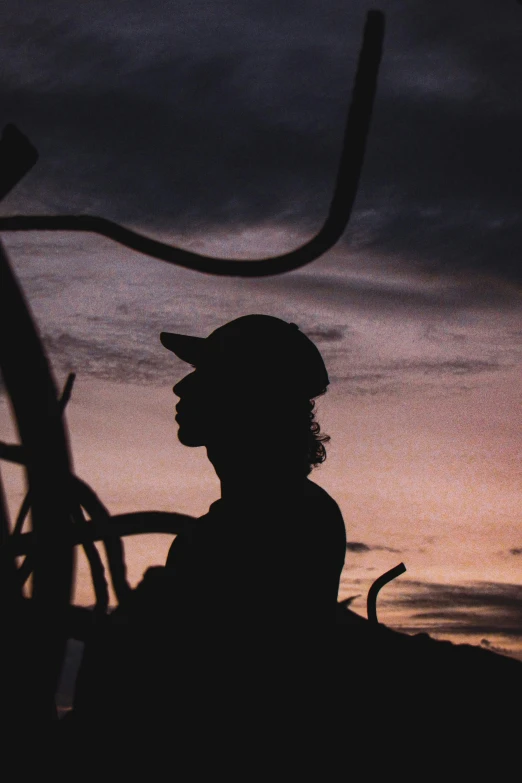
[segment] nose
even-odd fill
[[[195,372],[191,372],[186,376],[181,379],[178,383],[173,386],[173,392],[176,396],[180,397],[190,386],[194,378]]]

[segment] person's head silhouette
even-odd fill
[[[163,345],[194,367],[194,371],[174,386],[174,393],[181,398],[177,406],[178,438],[186,446],[204,446],[219,475],[232,472],[237,476],[253,471],[257,473],[265,467],[275,467],[280,474],[306,476],[313,466],[325,459],[324,442],[328,437],[319,434],[319,427],[313,417],[313,399],[326,391],[329,381],[324,362],[316,346],[295,325],[268,315],[247,315],[236,319],[220,327],[205,338],[162,332],[160,338]]]

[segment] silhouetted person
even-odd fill
[[[328,493],[307,478],[313,467],[325,459],[324,441],[313,415],[314,399],[325,392],[329,379],[318,349],[295,325],[267,315],[247,315],[220,327],[205,339],[163,332],[161,343],[194,369],[174,386],[179,441],[189,447],[204,447],[221,483],[221,496],[188,532],[175,537],[164,568],[150,568],[127,604],[116,611],[101,642],[90,646],[77,688],[76,711],[81,718],[102,711],[106,719],[138,721],[167,709],[163,720],[179,730],[201,732],[203,725],[230,725],[236,733],[241,725],[268,710],[272,714],[265,726],[274,738],[285,725],[286,717],[311,716],[311,704],[331,693],[327,681],[328,651],[334,629],[339,581],[346,550],[346,534],[340,509]]]
[[[219,328],[206,339],[161,333],[162,343],[195,369],[173,387],[179,401],[176,407],[180,442],[189,447],[204,446],[221,482],[221,497],[195,525],[189,536],[179,536],[172,546],[166,563],[177,599],[176,610],[190,623],[195,616],[233,625],[260,624],[291,626],[304,622],[308,628],[334,624],[339,582],[346,549],[345,529],[339,508],[326,492],[307,478],[313,467],[325,459],[324,439],[313,416],[313,398],[325,392],[329,377],[317,348],[296,326],[270,316],[254,315],[241,317]]]

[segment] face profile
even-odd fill
[[[313,416],[314,398],[324,393],[329,381],[323,360],[317,348],[296,325],[271,316],[247,315],[236,319],[218,328],[205,338],[163,332],[160,337],[162,344],[192,366],[193,370],[174,385],[173,392],[178,398],[175,419],[178,425],[178,439],[184,446],[195,447],[205,446],[210,459],[216,469],[219,461],[221,472],[233,470],[238,475],[269,467],[283,474],[308,474],[313,466],[325,460],[324,444],[328,437],[319,434],[319,427]]]
[[[246,379],[236,372],[199,370],[195,369],[179,381],[172,389],[179,400],[175,407],[176,411],[175,419],[178,425],[178,439],[183,445],[191,447],[209,446],[226,440],[236,445],[247,437],[259,442],[262,431],[256,424],[263,420],[270,409],[271,403],[251,379]]]
[[[191,447],[205,446],[208,442],[210,423],[212,412],[212,389],[200,371],[194,370],[179,381],[173,388],[174,394],[179,397],[179,401],[176,405],[176,414],[175,419],[178,425],[178,439],[183,445]]]

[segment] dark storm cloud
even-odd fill
[[[331,55],[315,29],[313,14],[296,25],[295,10],[260,23],[260,5],[241,10],[232,1],[213,8],[208,4],[177,3],[168,18],[164,4],[151,4],[149,13],[139,13],[139,4],[127,3],[125,13],[115,15],[101,7],[97,19],[66,12],[67,3],[53,4],[50,18],[28,23],[21,7],[10,21],[12,44],[7,48],[16,65],[8,74],[3,110],[34,136],[50,165],[40,183],[35,170],[35,187],[50,184],[58,204],[65,186],[68,200],[82,180],[82,192],[68,208],[108,208],[111,217],[155,225],[194,226],[200,224],[255,222],[294,210],[293,201],[307,180],[308,202],[320,176],[326,155],[333,140],[322,137],[325,78]],[[333,131],[339,140],[342,129],[337,121]],[[35,3],[24,3],[34,14]],[[324,36],[328,24],[320,26]],[[300,7],[298,18],[307,10]]]
[[[503,365],[496,361],[487,361],[479,359],[475,359],[459,358],[460,359],[432,361],[413,361],[394,363],[388,366],[390,371],[394,372],[411,371],[425,375],[438,374],[466,375],[487,372],[492,372],[500,369]]]
[[[445,285],[443,279],[438,286],[421,285],[404,281],[399,284],[395,281],[374,275],[363,278],[342,276],[342,267],[339,263],[339,274],[327,275],[299,271],[262,281],[264,286],[282,292],[286,290],[316,300],[321,299],[327,301],[331,307],[337,306],[355,308],[382,313],[395,313],[403,314],[416,312],[453,313],[457,310],[469,308],[520,308],[520,299],[519,294],[507,287],[490,285],[486,287],[483,282],[475,284],[473,280],[461,280],[458,285]],[[350,271],[354,268],[347,259],[343,259]]]
[[[124,321],[120,325],[113,319],[110,326],[111,340],[106,335],[106,325],[98,323],[100,333],[98,337],[72,335],[56,330],[51,334],[44,335],[43,342],[56,372],[67,373],[73,371],[89,376],[112,381],[151,384],[170,383],[170,375],[178,376],[186,372],[186,365],[171,355],[167,363],[153,339],[132,342],[126,333]],[[499,371],[505,364],[472,359],[391,363],[369,371],[347,372],[335,369],[335,357],[322,350],[330,368],[329,375],[332,382],[347,384],[346,392],[357,395],[380,394],[388,392],[396,393],[406,381],[425,376],[474,376],[479,373]],[[353,551],[365,551],[366,544],[353,543]],[[150,324],[142,331],[148,336],[151,331]],[[522,550],[512,549],[510,554],[519,555]],[[371,546],[372,550],[378,549],[393,551],[384,547]],[[0,379],[0,394],[4,393]]]
[[[345,330],[338,328],[316,328],[314,329],[307,329],[306,332],[307,336],[316,342],[337,342],[343,339]]]
[[[371,551],[385,551],[395,553],[400,553],[400,550],[385,546],[368,545],[362,542],[347,542],[346,547],[347,551],[355,553],[365,553]]]
[[[95,2],[83,7],[65,1],[41,4],[28,0],[4,6],[5,63],[1,104],[4,120],[17,122],[39,146],[41,161],[3,210],[88,211],[149,229],[199,230],[211,226],[242,226],[276,220],[311,232],[324,217],[332,191],[343,126],[366,7],[361,3],[293,3],[228,2],[126,3],[124,7]],[[387,36],[377,103],[356,211],[346,239],[354,248],[370,247],[401,255],[432,269],[471,267],[519,278],[522,228],[520,205],[520,128],[522,124],[521,67],[516,31],[522,29],[522,11],[516,4],[494,7],[485,1],[420,5],[407,0],[381,2],[388,17]]]
[[[345,393],[353,395],[395,394],[412,383],[431,385],[442,380],[461,387],[478,377],[508,370],[518,361],[519,351],[508,330],[490,344],[486,325],[485,335],[469,327],[469,314],[458,320],[467,306],[471,309],[471,325],[476,315],[472,308],[495,305],[506,311],[521,300],[509,286],[500,285],[496,291],[472,284],[454,286],[441,282],[415,282],[403,276],[397,281],[369,276],[348,278],[339,274],[321,275],[298,272],[262,281],[221,281],[211,277],[199,277],[195,288],[192,273],[179,271],[173,279],[167,266],[142,264],[141,257],[126,260],[123,252],[114,259],[101,242],[97,248],[84,243],[85,237],[64,235],[31,236],[30,240],[18,234],[9,249],[14,263],[24,259],[25,252],[29,261],[20,264],[21,282],[43,332],[51,363],[60,377],[71,371],[103,379],[163,385],[187,372],[186,365],[162,349],[157,336],[164,329],[203,336],[230,317],[251,311],[254,293],[263,293],[255,308],[297,323],[317,344],[324,357],[332,383],[338,382]],[[383,344],[393,332],[396,314],[413,327],[414,351],[382,353],[381,343],[365,339],[365,325],[357,320],[358,311],[384,321],[391,314],[392,326],[384,325]],[[416,326],[420,314],[442,315],[430,327]],[[314,309],[307,314],[302,305],[309,299]],[[348,304],[352,312],[348,317],[341,312]],[[423,340],[431,340],[426,352]],[[324,300],[326,307],[316,305]]]
[[[46,350],[51,359],[54,369],[57,373],[80,372],[82,377],[89,376],[101,379],[121,382],[142,383],[152,383],[159,380],[163,382],[167,381],[167,371],[164,357],[158,352],[156,344],[135,346],[130,346],[128,341],[113,339],[110,344],[105,340],[97,341],[91,338],[83,338],[62,333],[52,335],[44,335],[43,342]],[[180,365],[175,359],[172,367]]]
[[[370,551],[370,547],[362,542],[347,542],[346,547],[347,551],[358,553],[361,553]]]
[[[522,637],[522,586],[513,584],[495,583],[479,583],[469,586],[433,584],[403,580],[402,584],[409,592],[393,600],[395,604],[411,610],[414,623],[409,627],[401,630],[418,631],[423,625],[426,630],[435,630],[439,633],[487,635],[493,633],[514,637]]]

